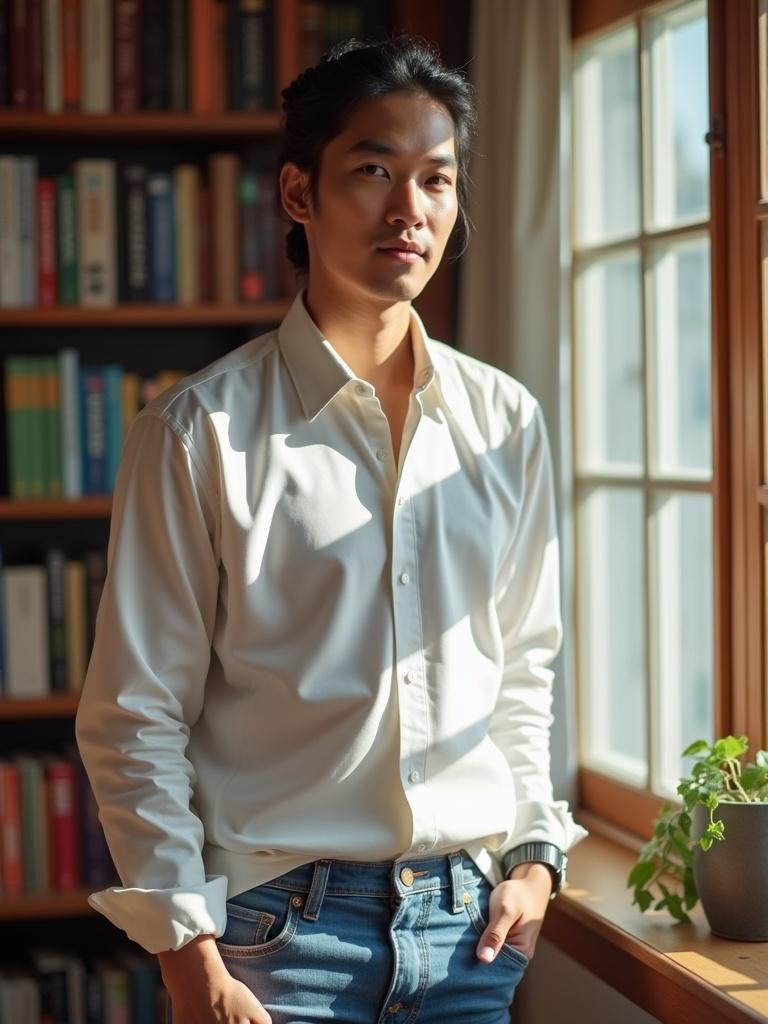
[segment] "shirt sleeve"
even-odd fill
[[[522,497],[518,521],[501,575],[496,601],[504,648],[504,666],[499,696],[488,733],[508,760],[515,782],[516,814],[513,829],[502,847],[495,851],[500,861],[506,852],[527,841],[547,841],[566,851],[588,833],[575,822],[565,801],[554,799],[550,771],[550,739],[553,672],[548,666],[560,649],[563,634],[560,607],[559,578],[559,555],[552,466],[546,428],[540,406],[529,395],[522,408],[529,411],[529,419],[522,428]]]
[[[107,556],[107,572],[95,625],[95,638],[76,718],[77,743],[99,807],[99,816],[122,884],[91,895],[88,902],[150,953],[179,948],[199,934],[222,935],[225,927],[227,879],[223,876],[206,876],[202,859],[203,825],[190,804],[196,785],[196,773],[186,753],[191,728],[201,713],[218,597],[217,512],[201,462],[183,428],[152,413],[142,413],[134,420],[126,436],[116,483]]]

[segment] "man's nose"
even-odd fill
[[[404,223],[410,226],[417,226],[424,223],[423,197],[417,183],[410,178],[396,187],[392,192],[387,217],[389,223]]]

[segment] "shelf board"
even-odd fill
[[[106,518],[110,516],[112,500],[110,495],[71,499],[51,499],[21,500],[9,498],[0,498],[0,521],[46,520]]]
[[[128,304],[96,309],[67,306],[47,308],[0,308],[0,328],[94,327],[217,326],[279,323],[287,313],[290,306],[289,300],[271,300],[257,303],[216,304],[210,303],[184,305],[176,304],[144,303]]]
[[[10,719],[15,720],[22,719],[68,717],[74,716],[79,702],[79,695],[67,693],[40,698],[29,699],[11,698],[0,698],[0,719]]]
[[[0,903],[0,921],[4,921],[91,915],[96,913],[86,901],[92,889],[79,888],[68,892],[52,892],[37,894],[27,894],[17,897],[9,897],[5,895]]]
[[[43,111],[15,110],[0,110],[0,134],[5,138],[35,138],[45,141],[61,137],[99,140],[122,139],[162,142],[184,139],[242,139],[246,140],[255,136],[276,136],[280,129],[280,114],[274,111],[235,112],[207,115],[167,112],[110,113],[102,114],[66,113],[56,114]]]

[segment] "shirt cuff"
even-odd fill
[[[588,831],[574,821],[566,801],[556,801],[552,803],[533,801],[525,801],[517,804],[515,826],[502,847],[495,851],[500,864],[505,854],[521,844],[533,841],[550,842],[565,853],[588,835]]]
[[[226,920],[227,877],[219,875],[210,875],[203,884],[182,889],[148,889],[113,887],[91,894],[88,903],[150,953],[177,949],[199,935],[211,934],[218,938],[225,932]]]

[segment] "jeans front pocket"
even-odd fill
[[[247,891],[227,901],[227,921],[224,933],[216,942],[222,958],[243,959],[269,956],[287,947],[294,938],[306,896],[265,884]]]
[[[482,878],[477,885],[467,887],[470,897],[470,901],[465,903],[466,910],[478,935],[482,935],[487,928],[491,887],[487,880]],[[496,959],[503,956],[509,961],[513,962],[518,969],[524,969],[528,967],[530,960],[523,952],[505,941],[501,947]]]

